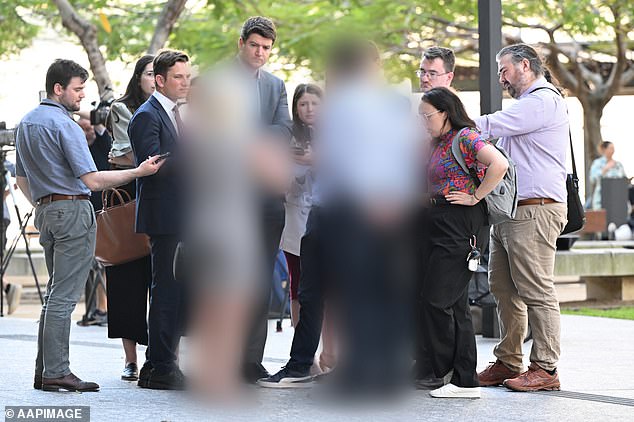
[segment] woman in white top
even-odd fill
[[[125,365],[120,378],[127,381],[134,381],[138,379],[137,355],[136,350],[137,343],[148,345],[147,322],[146,318],[148,294],[152,278],[150,256],[119,265],[106,267],[108,310],[108,338],[121,338],[125,355]],[[128,84],[125,94],[112,104],[108,124],[113,140],[112,148],[109,155],[113,169],[135,168],[135,159],[127,132],[129,121],[136,109],[147,100],[154,91],[153,55],[145,55],[138,60],[135,66],[134,73]],[[136,182],[132,182],[119,188],[129,192],[131,198],[135,198]]]

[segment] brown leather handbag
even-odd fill
[[[97,212],[96,221],[97,226],[95,258],[105,266],[119,265],[150,255],[150,247],[149,236],[135,232],[135,217],[136,199],[132,200],[129,194],[124,189],[105,189],[102,194],[103,209]],[[113,198],[118,200],[118,204],[113,205]]]

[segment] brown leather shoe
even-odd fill
[[[508,388],[515,391],[520,391],[524,392],[528,391],[551,390],[560,390],[560,383],[557,372],[553,375],[551,375],[535,363],[531,363],[528,370],[516,378],[505,380],[503,384]]]
[[[498,359],[498,360],[490,365],[483,371],[478,374],[478,377],[480,386],[494,386],[501,385],[507,379],[511,379],[519,376],[521,374],[519,372],[515,372],[510,369],[505,365]]]
[[[72,373],[71,373],[63,377],[57,378],[42,378],[42,391],[58,391],[61,389],[69,391],[86,392],[94,392],[99,391],[99,385],[93,382],[87,382],[80,379]]]

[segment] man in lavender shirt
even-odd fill
[[[497,55],[499,81],[516,101],[513,105],[501,111],[475,119],[477,126],[487,138],[500,137],[498,145],[503,147],[515,162],[517,167],[519,204],[515,218],[507,222],[494,225],[491,230],[489,271],[490,287],[497,301],[501,330],[501,340],[493,351],[498,360],[479,374],[480,386],[503,385],[517,391],[560,390],[557,368],[560,351],[560,310],[554,286],[554,264],[557,238],[567,222],[566,190],[565,183],[569,123],[565,101],[553,85],[546,80],[547,71],[536,51],[525,43],[504,47]],[[533,341],[528,371],[523,372],[522,346],[527,330],[527,324],[531,326]]]

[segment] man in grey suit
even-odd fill
[[[243,25],[238,44],[239,50],[236,63],[250,77],[246,80],[253,80],[255,116],[259,116],[259,123],[264,136],[272,141],[290,142],[292,123],[289,116],[286,89],[283,81],[261,68],[267,63],[276,37],[276,27],[269,18],[257,16],[248,19]],[[270,294],[270,282],[284,224],[284,195],[264,190],[261,196],[259,212],[263,237],[263,253],[266,260],[265,271],[262,275],[262,282],[257,285],[262,290],[256,295],[259,299],[253,311],[253,321],[250,329],[244,356],[243,375],[246,381],[252,383],[270,375],[262,365],[263,353],[267,335],[268,309]]]

